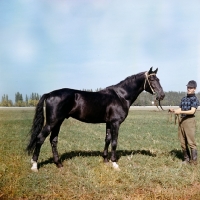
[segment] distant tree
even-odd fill
[[[30,97],[31,100],[39,100],[40,99],[40,95],[37,93],[32,93]]]
[[[11,99],[10,101],[7,94],[4,94],[2,97],[2,102],[1,100],[0,106],[9,107],[13,106],[13,103]]]
[[[28,106],[28,96],[26,95],[25,101],[25,105]]]
[[[35,96],[33,92],[30,97],[30,100],[34,100],[35,98]]]
[[[15,106],[20,107],[21,107],[25,106],[25,102],[23,102],[23,97],[21,93],[17,92],[15,95]]]
[[[42,97],[37,93],[32,93],[29,100],[28,101],[28,105],[31,106],[36,106],[39,101],[39,99]]]
[[[22,93],[21,95],[18,91],[15,95],[15,103],[17,103],[19,101],[23,101]]]
[[[92,89],[82,89],[82,91],[94,92],[93,91]]]
[[[38,100],[35,100],[29,99],[28,104],[28,105],[32,107],[33,105],[35,108],[36,104],[37,106]]]
[[[102,90],[102,88],[97,88],[96,91],[97,92]]]

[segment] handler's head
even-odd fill
[[[189,81],[187,85],[186,84],[187,88],[188,94],[191,94],[195,93],[195,92],[197,85],[196,81],[192,80],[190,81]]]

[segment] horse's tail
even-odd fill
[[[48,94],[44,94],[40,99],[36,107],[35,114],[33,121],[32,127],[29,133],[31,136],[29,143],[26,148],[26,152],[27,151],[29,155],[34,151],[36,145],[36,141],[37,137],[41,131],[43,127],[44,123],[44,115],[43,110],[44,102],[48,96]]]

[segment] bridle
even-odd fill
[[[148,82],[150,88],[154,96],[156,94],[155,90],[153,88],[150,83],[149,79],[147,78],[153,75],[157,75],[155,73],[149,74],[147,73],[149,72],[145,72],[145,76],[144,89],[145,91],[146,83]],[[158,100],[160,108],[163,110],[164,110],[161,105],[160,102],[160,100]],[[154,101],[158,109],[159,109],[157,104],[157,100],[155,99]]]
[[[145,72],[145,76],[144,89],[145,91],[146,83],[148,82],[150,88],[154,96],[155,93],[156,95],[156,93],[152,87],[148,78],[149,77],[153,75],[157,75],[155,73],[149,74],[147,73],[149,72]]]

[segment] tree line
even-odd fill
[[[25,99],[21,93],[17,92],[16,94],[15,92],[15,102],[14,102],[11,100],[9,98],[7,94],[4,94],[1,99],[0,106],[7,107],[34,107],[36,106],[38,102],[41,97],[38,93],[32,93],[30,96],[26,95],[25,94]]]
[[[0,106],[7,107],[35,107],[41,97],[42,96],[37,93],[33,93],[29,96],[27,95],[26,94],[24,98],[23,95],[19,92],[18,91],[15,95],[15,102],[12,102],[12,100],[10,100],[7,94],[4,94],[1,99]],[[185,96],[186,96],[186,92],[180,92],[168,91],[170,92],[165,92],[165,96],[164,100],[162,100],[161,104],[164,106],[179,106],[180,104],[181,99]],[[133,106],[150,106],[154,105],[155,96],[150,94],[146,92],[142,92],[133,104]],[[200,92],[196,93],[196,95],[200,102]],[[88,91],[93,92],[93,90],[91,89],[83,89],[83,91]],[[99,91],[102,89],[100,88],[99,88],[94,91]]]

